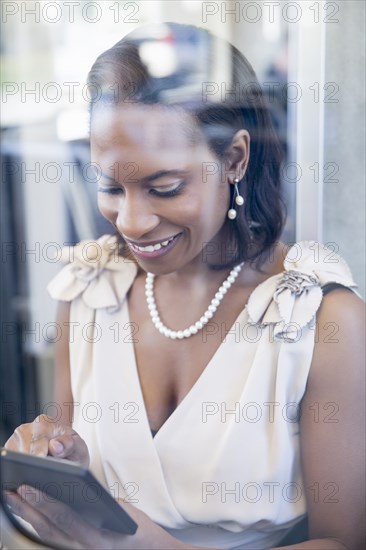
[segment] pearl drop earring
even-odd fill
[[[233,181],[234,187],[234,192],[235,200],[233,196],[233,199],[232,204],[230,209],[228,211],[227,215],[230,220],[234,220],[237,216],[237,212],[235,208],[233,208],[234,204],[234,199],[236,204],[236,205],[241,206],[244,204],[244,199],[240,194],[238,188],[239,178],[235,177]]]

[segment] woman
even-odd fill
[[[43,416],[19,428],[6,444],[10,448],[83,462],[114,494],[140,525],[133,537],[97,531],[61,508],[33,502],[30,491],[12,500],[15,511],[43,532],[68,545],[77,543],[84,548],[273,548],[282,544],[294,548],[333,549],[362,547],[362,445],[362,358],[362,302],[351,290],[356,286],[343,259],[316,242],[302,242],[290,248],[279,242],[283,221],[280,193],[280,151],[255,74],[246,59],[234,48],[193,27],[171,25],[166,41],[179,57],[179,43],[174,47],[174,38],[183,32],[190,34],[193,57],[184,69],[162,77],[154,76],[141,35],[133,33],[96,59],[88,78],[92,92],[90,133],[92,161],[97,168],[99,209],[117,232],[62,251],[67,264],[48,287],[52,297],[59,299],[58,322],[65,329],[56,347],[56,403],[61,412],[55,420]],[[220,69],[226,73],[225,93],[211,81],[218,48],[226,62]],[[307,517],[309,535],[295,538]]]

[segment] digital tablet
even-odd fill
[[[47,494],[51,502],[57,500],[69,506],[86,521],[96,528],[101,528],[124,534],[133,535],[136,531],[137,525],[129,515],[99,483],[89,470],[77,463],[51,457],[41,457],[0,448],[0,475],[2,491],[15,491],[20,485],[25,484],[33,487]]]

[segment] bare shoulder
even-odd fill
[[[54,345],[54,360],[55,368],[54,391],[54,400],[57,405],[62,417],[62,421],[67,425],[71,425],[72,419],[72,406],[73,400],[71,388],[70,369],[69,330],[70,322],[70,312],[71,302],[59,301],[57,307],[56,322],[61,331],[61,338],[56,341]]]
[[[249,287],[254,288],[265,280],[278,274],[284,272],[284,263],[289,247],[289,246],[281,242],[276,242],[267,253],[267,257],[260,266],[260,270],[258,267],[256,261],[250,262],[244,268],[241,273],[240,277],[243,287]]]
[[[323,298],[321,306],[319,309],[318,316],[330,314],[335,315],[339,314],[341,317],[350,315],[354,317],[359,314],[361,321],[365,316],[365,302],[352,291],[346,287],[339,286],[330,292]]]
[[[56,320],[62,320],[60,321],[67,320],[68,322],[70,314],[71,302],[63,301],[58,301],[57,306]]]
[[[364,374],[363,361],[365,350],[365,304],[355,293],[346,288],[339,287],[333,290],[323,298],[322,302],[317,315],[317,335],[309,383],[316,377],[318,384],[322,376],[330,374],[334,377],[337,372],[341,375],[350,376],[352,371],[355,377]]]
[[[364,450],[365,432],[365,304],[351,291],[339,287],[324,297],[317,316],[316,342],[306,390],[302,403],[302,411],[300,424],[301,444],[301,452],[308,507],[310,538],[332,537],[338,539],[350,550],[363,547],[365,508],[363,489],[365,478],[365,454]]]
[[[365,304],[355,293],[345,288],[337,288],[324,297],[318,312],[316,322],[316,341],[305,396],[303,402],[308,403],[330,403],[336,403],[335,408],[343,407],[344,413],[362,409],[364,403],[365,385]]]

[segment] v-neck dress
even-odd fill
[[[62,249],[61,260],[67,263],[47,286],[52,298],[71,302],[70,321],[70,364],[74,411],[73,427],[87,443],[91,458],[91,470],[116,498],[124,499],[138,507],[179,540],[205,547],[262,549],[277,545],[290,529],[306,516],[306,505],[299,450],[299,425],[300,403],[304,394],[312,358],[316,333],[316,313],[323,297],[322,285],[337,283],[354,290],[356,286],[344,260],[330,249],[314,241],[297,243],[290,248],[284,260],[284,271],[269,278],[257,286],[220,346],[190,391],[153,437],[147,417],[135,359],[134,344],[139,337],[138,326],[129,320],[127,293],[137,274],[137,264],[118,255],[116,236],[105,235],[96,241],[81,241],[78,245]]]

